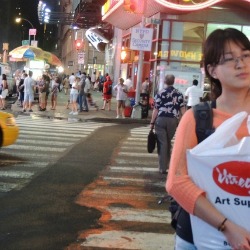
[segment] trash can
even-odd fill
[[[142,114],[141,105],[139,104],[137,104],[133,106],[133,108],[132,112],[131,117],[135,119],[141,119],[142,118]]]
[[[127,117],[131,117],[132,109],[132,107],[130,106],[125,106],[124,111],[124,116]]]
[[[146,118],[148,117],[149,105],[149,94],[141,93],[140,96],[140,101],[139,103],[141,107],[141,109],[142,115],[141,113],[142,118]]]

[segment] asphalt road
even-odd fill
[[[52,250],[63,249],[76,240],[79,231],[88,229],[98,227],[97,222],[101,215],[100,211],[75,204],[76,196],[90,183],[94,180],[102,169],[112,161],[112,156],[113,152],[117,146],[128,134],[129,129],[139,125],[133,124],[127,124],[125,125],[117,125],[100,128],[86,139],[80,140],[80,143],[75,145],[67,150],[57,161],[51,164],[42,172],[37,176],[26,186],[19,191],[12,191],[0,198],[0,249],[11,250]],[[48,154],[47,158],[51,158],[51,154]],[[12,159],[16,158],[12,155]]]

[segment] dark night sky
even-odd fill
[[[2,8],[0,10],[0,47],[5,42],[9,43],[9,50],[10,50],[16,47],[21,46],[21,40],[28,40],[29,36],[27,31],[32,27],[28,22],[24,20],[20,25],[15,22],[15,17],[17,17],[19,12],[16,7],[20,7],[21,17],[29,20],[37,30],[36,40],[38,40],[38,46],[41,47],[45,46],[43,40],[45,36],[43,32],[43,25],[40,25],[38,18],[37,8],[39,0],[0,0]],[[49,5],[56,2],[55,0],[43,0]],[[48,30],[50,28],[48,25]]]

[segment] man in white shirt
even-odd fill
[[[130,76],[125,80],[124,85],[126,85],[128,87],[128,91],[133,90],[133,84],[131,78],[131,76]]]
[[[145,80],[142,84],[141,89],[141,93],[145,94],[149,94],[149,79],[147,78],[145,78]]]
[[[76,78],[74,74],[73,72],[69,78],[70,89],[71,88],[72,88],[73,83],[75,82]]]
[[[23,112],[26,112],[27,107],[30,113],[34,111],[31,109],[33,101],[34,101],[34,90],[36,86],[35,86],[36,84],[34,80],[32,79],[33,73],[32,71],[29,71],[28,75],[29,76],[24,79],[24,97],[23,108]]]
[[[200,87],[196,86],[198,85],[198,80],[194,79],[196,80],[193,80],[193,85],[190,87],[188,87],[185,93],[185,99],[188,99],[187,106],[188,110],[189,109],[197,104],[201,102],[203,96],[203,92]]]

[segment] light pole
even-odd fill
[[[27,21],[31,26],[33,30],[34,28],[34,27],[32,23],[27,19],[19,17],[18,17],[14,20],[18,23],[20,23],[22,20]],[[29,32],[29,46],[30,44],[30,30]],[[34,36],[34,41],[35,39],[35,34]]]
[[[23,20],[27,21],[31,26],[33,28],[34,28],[33,24],[27,19],[19,17],[17,17],[16,20],[17,23],[19,23]]]

